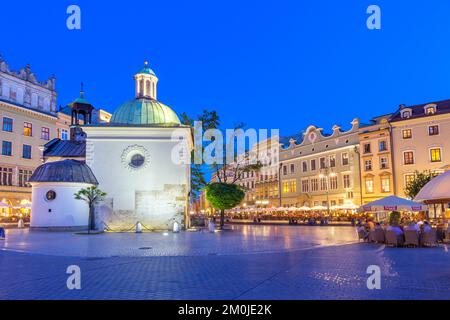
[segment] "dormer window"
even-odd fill
[[[436,105],[428,105],[424,107],[425,111],[424,109],[426,115],[434,115],[436,112]]]
[[[403,119],[407,119],[411,118],[412,114],[412,113],[411,109],[406,109],[401,112],[401,116]]]

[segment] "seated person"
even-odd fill
[[[429,221],[425,221],[423,225],[423,232],[426,233],[432,232],[432,230],[433,230],[431,225],[427,222]]]
[[[418,225],[413,221],[411,222],[406,226],[405,226],[404,230],[406,231],[407,230],[413,230],[418,232],[420,229]]]
[[[398,235],[403,235],[403,231],[399,226],[391,225],[387,227],[387,231],[393,231]]]

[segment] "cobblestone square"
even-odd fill
[[[178,234],[148,233],[141,234],[125,233],[112,233],[90,236],[62,233],[31,232],[27,230],[7,230],[6,240],[0,243],[0,299],[200,299],[261,299],[265,300],[284,299],[450,299],[450,257],[446,247],[410,249],[404,248],[387,248],[381,245],[357,243],[354,228],[342,227],[247,226],[233,226],[233,230],[214,234],[183,232]],[[68,290],[66,268],[71,265],[78,265],[81,270],[81,290]],[[368,290],[366,283],[369,276],[366,271],[369,265],[378,265],[381,270],[381,290]]]

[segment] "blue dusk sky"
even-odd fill
[[[112,112],[122,103],[134,97],[133,75],[147,59],[159,78],[158,99],[172,107],[178,113],[184,112],[196,116],[204,108],[217,110],[222,118],[223,125],[229,127],[241,121],[254,128],[280,128],[283,135],[297,133],[312,123],[329,131],[334,123],[349,129],[352,118],[359,117],[364,123],[374,116],[394,112],[400,104],[416,104],[450,98],[450,0],[421,1],[401,0],[343,0],[209,1],[82,1],[10,1],[2,0],[0,26],[1,33],[0,52],[14,71],[29,63],[40,80],[55,74],[57,78],[58,104],[65,105],[78,96],[80,82],[85,82],[86,98],[95,106]],[[372,4],[380,5],[382,15],[382,30],[369,30],[366,26],[366,8]],[[69,31],[66,26],[66,9],[72,3],[81,7],[81,30]]]

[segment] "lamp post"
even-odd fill
[[[279,203],[279,207],[282,207],[282,198],[281,181],[281,173],[283,165],[284,164],[280,162],[278,172],[278,187]]]

